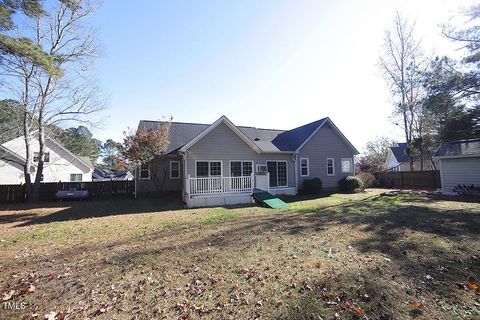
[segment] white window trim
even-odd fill
[[[148,173],[148,177],[144,177],[144,179],[141,175],[142,169],[142,165],[139,166],[139,180],[150,180],[151,175],[150,164],[149,162],[148,166],[148,170],[147,168]]]
[[[282,186],[279,185],[278,180],[278,165],[277,168],[277,186],[275,187],[270,186],[270,181],[268,181],[269,185],[269,188],[275,189],[280,188],[288,188],[288,164],[287,160],[267,160],[265,164],[267,165],[267,173],[268,171],[268,162],[284,162],[286,165],[286,185]]]
[[[309,158],[300,158],[300,173],[301,177],[308,177],[310,175],[309,164]],[[307,165],[306,169],[307,167],[307,173],[305,176],[302,172],[302,160],[306,160]]]
[[[334,176],[335,174],[335,163],[334,158],[327,158],[326,161],[327,176]],[[328,173],[328,166],[329,168],[328,163],[330,159],[332,161],[332,165],[333,173],[331,174]]]
[[[197,162],[208,162],[208,177],[223,177],[224,170],[223,169],[223,161],[221,160],[195,160],[195,177],[198,178],[207,178],[205,177],[198,177],[197,172]],[[220,162],[221,166],[221,172],[220,176],[211,176],[210,169],[210,163],[212,162]]]
[[[341,158],[341,171],[342,173],[353,173],[353,159],[351,158]],[[346,160],[350,161],[350,171],[346,171],[344,172],[343,169],[343,161],[347,161]]]
[[[254,161],[250,160],[230,160],[229,163],[229,169],[230,167],[229,175],[232,176],[232,172],[231,174],[232,168],[232,162],[241,162],[241,173],[243,177],[243,162],[250,162],[252,165],[252,173],[256,172],[255,171]]]
[[[180,179],[181,175],[181,170],[180,161],[170,161],[169,164],[169,178],[172,179]],[[172,165],[173,163],[177,163],[178,165],[178,175],[177,177],[173,177],[172,174]]]

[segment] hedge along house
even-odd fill
[[[149,164],[137,169],[137,193],[170,192],[181,192],[188,207],[240,204],[252,202],[252,194],[257,190],[264,190],[277,195],[295,195],[301,190],[304,179],[317,177],[322,179],[324,189],[334,189],[341,178],[354,174],[354,156],[359,153],[328,117],[291,130],[260,129],[252,127],[236,126],[226,117],[222,116],[212,124],[206,124],[171,122],[169,132],[169,145],[164,156],[158,157]],[[138,129],[159,129],[165,122],[141,120]]]

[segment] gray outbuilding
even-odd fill
[[[443,142],[435,153],[434,158],[438,159],[440,163],[440,169],[442,193],[447,194],[454,194],[453,188],[458,185],[480,185],[480,139],[472,139],[468,140],[461,140],[457,141]]]

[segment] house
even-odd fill
[[[329,118],[324,118],[294,129],[287,130],[263,129],[234,125],[227,117],[223,116],[211,124],[171,122],[169,132],[169,145],[166,151],[166,156],[159,157],[138,169],[136,176],[138,180],[137,189],[138,194],[159,191],[181,192],[186,203],[190,207],[246,203],[252,202],[252,193],[256,190],[264,190],[277,195],[296,195],[302,187],[304,179],[318,177],[322,180],[324,189],[335,189],[340,178],[354,174],[354,156],[358,154],[357,150],[347,139]],[[139,128],[151,129],[160,127],[166,123],[159,121],[144,121],[139,122]]]
[[[442,143],[436,152],[434,156],[440,162],[440,172],[442,193],[447,194],[454,194],[453,189],[456,186],[460,184],[469,186],[473,184],[474,185],[480,186],[480,139],[471,139],[469,140],[464,140],[445,142]]]
[[[125,171],[109,169],[95,169],[92,174],[92,181],[109,181],[111,180],[118,181],[133,180],[134,178],[131,172],[129,171]]]
[[[44,160],[43,177],[42,182],[57,182],[61,181],[66,182],[70,181],[75,182],[82,182],[91,181],[94,168],[89,158],[77,156],[72,153],[51,137],[46,136],[45,140]],[[0,147],[0,184],[18,184],[25,183],[25,179],[23,167],[25,163],[25,144],[24,137],[22,136],[4,143]],[[38,141],[38,131],[32,133],[31,154],[32,165],[30,169],[30,173],[32,181],[35,179],[37,167],[39,146]]]
[[[389,147],[387,157],[385,164],[385,168],[389,171],[411,171],[410,166],[410,159],[407,153],[407,143],[397,143],[395,146]],[[413,171],[437,170],[436,169],[429,160],[424,160],[422,164],[418,158],[414,159],[413,166]]]

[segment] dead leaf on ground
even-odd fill
[[[423,306],[422,304],[415,302],[411,302],[409,305],[411,309],[418,310],[422,308]]]
[[[7,301],[11,299],[15,292],[16,291],[12,290],[6,293],[4,293],[2,300],[5,301]]]
[[[360,307],[352,307],[351,310],[358,316],[362,316],[364,313],[362,308]]]
[[[475,279],[476,278],[470,277],[467,282],[467,287],[472,290],[479,290],[480,288],[480,287],[477,283]]]
[[[34,292],[36,289],[36,287],[34,285],[30,284],[30,286],[26,287],[21,290],[23,294],[24,293],[25,294]]]

